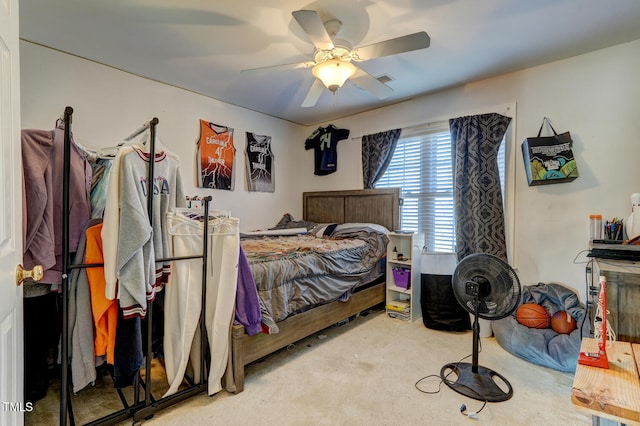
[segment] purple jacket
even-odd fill
[[[236,306],[234,323],[243,325],[248,335],[253,335],[261,332],[261,313],[258,296],[255,283],[247,257],[241,245],[239,254],[238,273],[236,296]]]
[[[45,270],[42,283],[60,284],[62,280],[61,274],[62,266],[62,192],[64,172],[63,168],[64,152],[64,126],[61,122],[53,131],[35,130],[22,130],[22,137],[24,189],[23,202],[26,218],[23,222],[24,245],[23,249],[24,253],[23,260],[25,268],[31,268],[37,264],[41,264]],[[90,193],[92,168],[82,152],[75,144],[71,143],[69,179],[69,208],[66,213],[69,217],[69,254],[76,251],[82,232],[91,216]]]

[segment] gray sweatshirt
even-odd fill
[[[166,214],[170,209],[186,206],[186,201],[179,172],[179,162],[163,153],[156,155],[154,168],[153,197],[153,228],[150,224],[147,209],[147,179],[149,154],[136,149],[123,157],[120,170],[121,190],[120,223],[116,267],[118,282],[120,307],[123,311],[124,319],[136,316],[145,317],[147,308],[147,302],[154,299],[157,288],[166,283],[170,270],[169,262],[156,264],[155,259],[171,257],[168,235],[166,228]]]

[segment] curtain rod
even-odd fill
[[[409,126],[404,126],[398,127],[403,131],[411,131],[426,127],[446,124],[449,122],[446,120],[439,120],[437,121],[433,121],[425,123],[414,124]],[[361,139],[364,135],[356,136],[350,138],[354,140]],[[393,129],[386,129],[388,130],[375,131],[368,134],[375,134]]]
[[[419,129],[422,127],[426,127],[447,124],[450,118],[463,116],[474,115],[492,112],[496,112],[514,118],[513,116],[512,105],[515,111],[515,103],[504,103],[506,104],[496,105],[492,107],[488,107],[485,112],[472,111],[468,111],[464,113],[454,114],[447,118],[443,118],[424,123],[420,123],[403,126],[398,126],[404,131],[411,131]],[[351,139],[361,139],[364,135],[351,137]],[[373,134],[392,129],[387,129],[385,130],[370,132],[369,134]]]

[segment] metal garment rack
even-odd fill
[[[89,425],[112,425],[131,418],[134,423],[150,418],[157,412],[207,390],[207,371],[206,367],[207,341],[205,321],[207,267],[209,223],[209,207],[212,197],[202,197],[204,201],[204,218],[202,255],[155,259],[156,262],[202,259],[202,307],[199,322],[201,342],[200,370],[201,374],[200,383],[195,384],[191,383],[189,387],[169,396],[158,399],[153,398],[151,388],[151,362],[153,357],[152,344],[152,333],[153,303],[148,303],[147,316],[147,338],[145,354],[145,380],[141,379],[139,371],[134,382],[134,404],[128,404],[121,389],[116,389],[124,408],[86,424]],[[71,143],[71,126],[73,109],[67,105],[63,114],[64,126],[63,194],[62,203],[63,208],[62,221],[62,331],[60,405],[60,425],[67,425],[68,420],[71,425],[75,426],[71,397],[71,384],[69,372],[69,308],[68,304],[69,294],[68,286],[69,274],[72,269],[77,269],[103,266],[103,264],[69,264],[69,186]],[[147,211],[150,225],[153,226],[153,191],[156,129],[159,119],[153,118],[129,137],[132,138],[148,129],[150,130],[149,150],[150,158],[147,176]],[[144,401],[140,397],[140,388],[144,391]]]

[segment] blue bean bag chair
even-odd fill
[[[576,321],[577,329],[569,334],[558,334],[552,328],[542,329],[530,328],[518,323],[515,317],[515,311],[509,316],[500,320],[491,321],[493,332],[500,345],[506,350],[516,356],[536,364],[565,372],[575,372],[582,336],[589,337],[591,326],[588,316],[585,320],[585,309],[574,290],[560,284],[552,283],[540,283],[536,285],[523,287],[520,304],[535,302],[544,307],[551,317],[560,310],[567,311]]]

